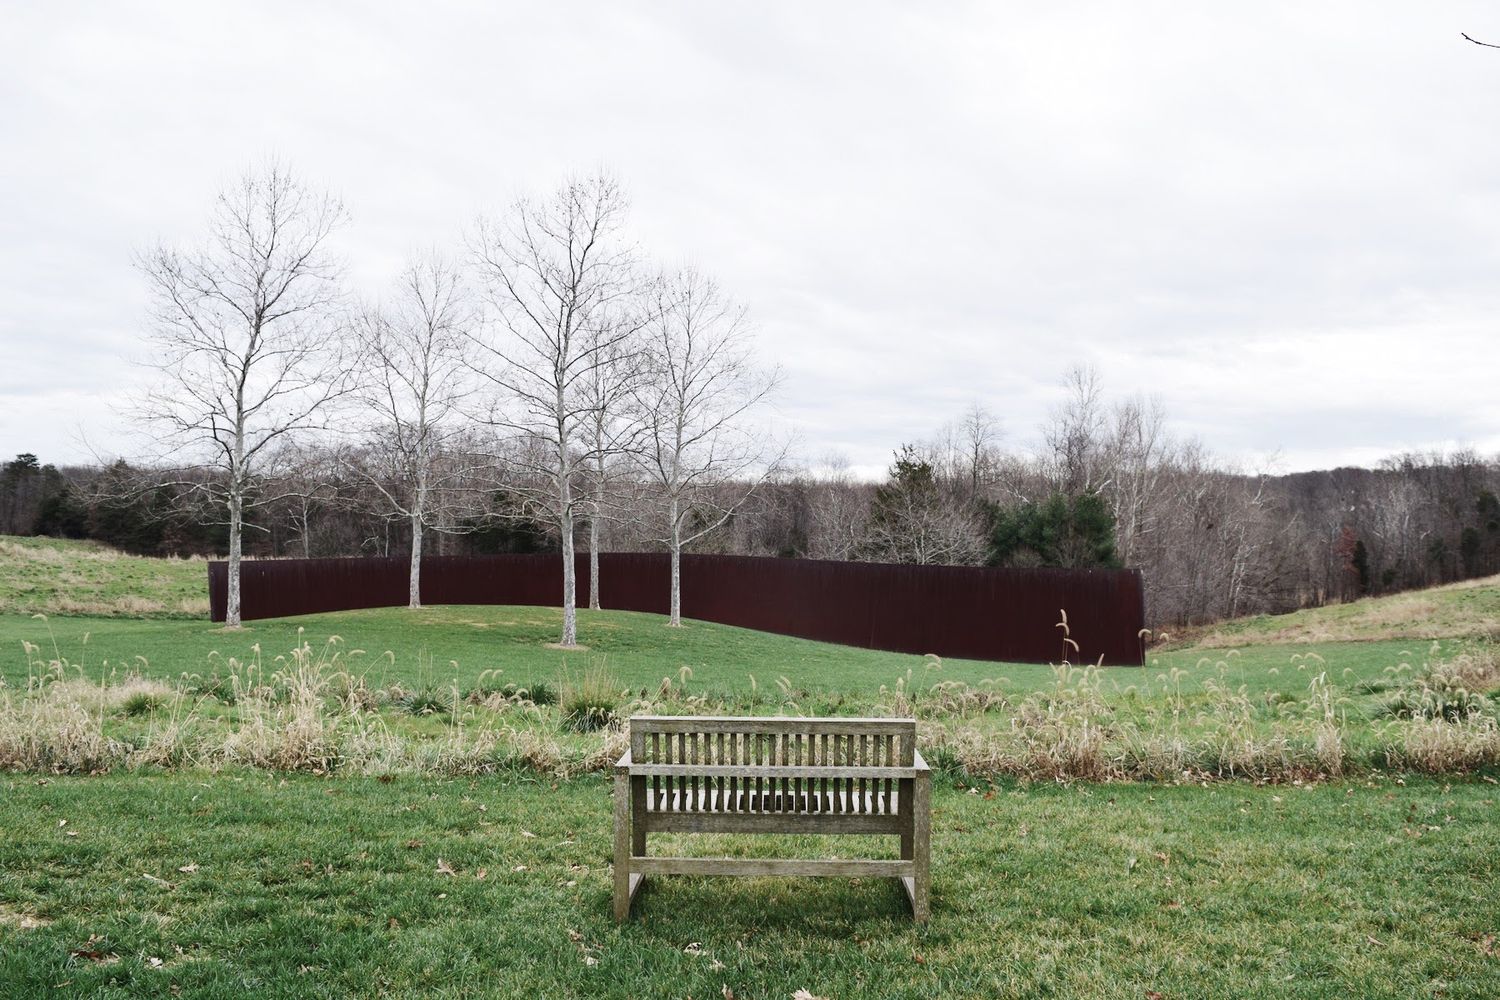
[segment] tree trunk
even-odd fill
[[[421,593],[420,589],[423,536],[422,514],[414,512],[411,517],[411,530],[412,534],[409,577],[409,608],[421,608]]]
[[[302,502],[301,532],[302,549],[303,559],[310,558],[310,516],[309,505],[305,497]]]
[[[589,549],[590,553],[589,568],[589,608],[598,611],[601,607],[599,597],[599,518],[597,508],[590,519],[590,534]]]
[[[565,504],[561,516],[561,533],[563,569],[563,619],[560,645],[567,647],[575,646],[577,642],[576,611],[576,585],[573,512],[570,504]]]
[[[670,511],[672,533],[670,562],[671,568],[670,614],[669,625],[673,627],[681,627],[680,598],[681,589],[680,581],[681,530],[678,499],[674,497],[671,502]]]
[[[241,565],[242,543],[242,499],[235,487],[231,487],[231,494],[229,498],[229,545],[227,571],[226,606],[225,628],[239,628],[241,624]]]

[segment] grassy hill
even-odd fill
[[[1260,615],[1236,619],[1188,632],[1181,639],[1194,645],[1213,648],[1272,643],[1311,643],[1410,639],[1500,638],[1500,575],[1426,589],[1304,610],[1282,615]]]
[[[582,612],[583,653],[551,650],[559,612],[530,607],[391,608],[260,622],[229,632],[206,621],[202,561],[134,559],[76,543],[4,539],[0,541],[0,826],[17,835],[0,839],[0,979],[15,995],[741,997],[1375,997],[1500,995],[1500,931],[1494,903],[1500,790],[1500,662],[1489,643],[1497,581],[1216,627],[1190,645],[1156,650],[1146,667],[1082,668],[940,660],[823,644],[700,622],[670,630],[657,615]],[[924,751],[934,763],[932,924],[914,928],[890,880],[653,879],[628,926],[611,922],[609,762],[622,750],[620,734],[577,725],[576,703],[615,712],[916,714]],[[889,849],[889,842],[671,835],[652,842],[652,852],[829,857]]]
[[[206,562],[201,558],[149,559],[128,555],[93,542],[10,536],[0,536],[0,613],[28,613],[141,618],[208,618]]]

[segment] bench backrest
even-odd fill
[[[914,764],[916,731],[914,719],[888,718],[724,717],[668,716],[637,716],[630,718],[630,743],[632,760],[637,764],[686,766],[811,767],[831,769],[911,768]]]

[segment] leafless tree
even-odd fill
[[[847,457],[842,455],[830,455],[822,461],[823,471],[810,485],[808,553],[813,558],[839,560],[857,560],[870,506],[870,487],[857,481],[850,469]]]
[[[875,489],[861,542],[861,556],[874,561],[931,565],[971,565],[982,561],[985,553],[984,532],[976,505],[966,496],[967,483],[940,475],[934,455],[908,443],[897,452],[886,482]]]
[[[363,446],[352,452],[348,466],[369,483],[379,500],[380,515],[403,519],[410,529],[409,607],[421,607],[421,563],[425,531],[454,529],[453,509],[471,499],[472,464],[455,444],[464,430],[459,409],[473,390],[473,337],[476,315],[457,268],[435,250],[411,262],[403,272],[394,295],[385,302],[362,309],[355,326],[359,353],[356,419],[365,435]]]
[[[586,491],[589,528],[589,608],[599,610],[601,530],[605,523],[617,519],[631,498],[634,484],[628,479],[628,467],[646,432],[635,394],[645,374],[645,359],[635,334],[643,327],[644,305],[620,314],[619,321],[630,336],[619,336],[620,329],[603,330],[610,344],[580,382],[585,410],[582,431],[582,447],[585,457],[581,464]]]
[[[1100,467],[1100,445],[1105,433],[1106,418],[1104,408],[1102,383],[1096,370],[1090,366],[1074,366],[1067,374],[1064,381],[1068,399],[1053,413],[1050,423],[1044,427],[1043,434],[1048,449],[1047,464],[1055,489],[1069,496],[1100,489],[1105,484]]]
[[[601,175],[570,181],[545,200],[520,199],[501,220],[481,220],[472,243],[473,257],[492,309],[492,320],[479,335],[476,370],[494,391],[495,400],[485,419],[494,426],[527,439],[517,453],[525,464],[514,492],[523,514],[546,518],[560,533],[563,578],[561,646],[577,645],[576,586],[574,559],[575,516],[589,496],[574,488],[578,465],[591,457],[584,440],[585,424],[592,410],[584,388],[589,377],[633,331],[620,315],[632,308],[635,289],[635,250],[621,238],[627,201],[614,179]]]
[[[273,514],[279,513],[281,521],[296,540],[303,558],[311,558],[314,520],[321,512],[346,506],[346,498],[340,494],[340,467],[335,458],[335,449],[313,445],[289,437],[268,456],[263,476],[269,490],[281,500]]]
[[[341,202],[296,180],[286,167],[276,162],[246,174],[219,194],[211,217],[209,237],[201,247],[185,250],[159,245],[137,259],[152,296],[151,366],[161,373],[157,383],[143,398],[135,413],[174,454],[174,465],[188,464],[211,475],[182,477],[184,492],[205,497],[224,514],[229,530],[226,626],[240,626],[240,566],[246,510],[276,499],[257,489],[259,465],[276,443],[321,424],[329,402],[346,391],[348,382],[338,334],[341,265],[329,247],[329,237],[346,218]]]
[[[761,368],[754,359],[745,309],[725,296],[712,280],[689,267],[660,279],[647,328],[647,378],[636,394],[645,425],[641,464],[656,504],[671,558],[670,625],[681,626],[681,554],[684,547],[723,526],[750,497],[783,458],[747,423],[750,411],[770,396],[780,380],[778,372]]]

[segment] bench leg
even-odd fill
[[[914,874],[911,894],[914,920],[920,924],[928,921],[930,910],[929,900],[930,886],[930,774],[923,772],[918,774],[914,782],[913,809],[913,848]]]
[[[642,777],[632,778],[631,797],[631,813],[632,835],[631,852],[634,857],[644,857],[647,853],[646,806],[646,779]]]
[[[613,909],[616,922],[625,922],[629,917],[631,898],[630,860],[632,845],[632,833],[630,791],[630,778],[624,774],[616,774],[614,785],[614,850],[613,873]]]

